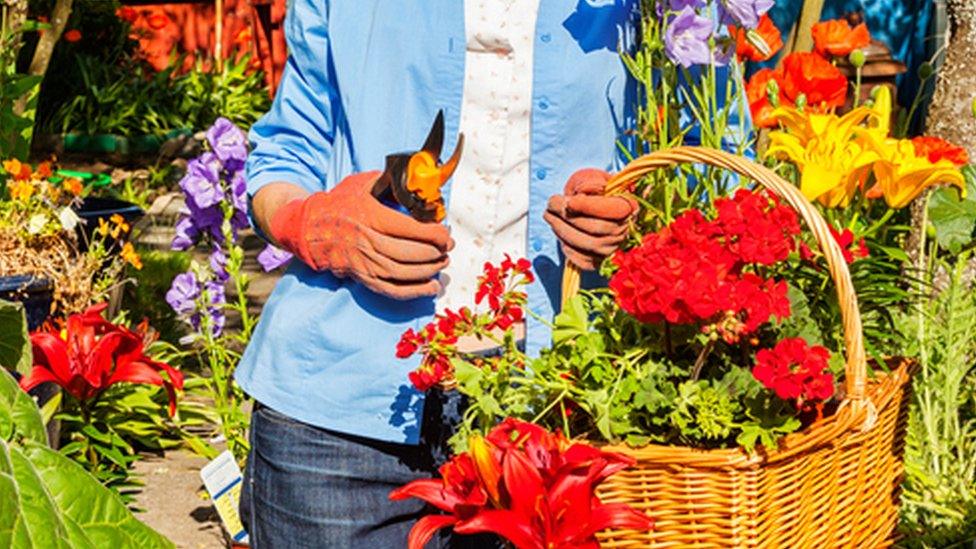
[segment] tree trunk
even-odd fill
[[[972,112],[972,102],[976,93],[976,0],[947,0],[948,30],[945,61],[938,72],[935,91],[927,118],[927,133],[947,140],[966,149],[971,158],[976,158],[976,120]]]
[[[948,30],[945,45],[945,60],[937,74],[936,85],[926,121],[926,134],[942,138],[966,149],[970,157],[976,160],[976,118],[973,111],[976,94],[976,0],[946,0]],[[923,209],[927,203],[926,196],[930,193],[925,193],[911,205],[912,221],[912,230],[907,243],[908,251],[917,267],[923,268],[918,250],[920,239],[926,228],[921,226],[924,218]],[[976,259],[972,259],[963,277],[971,281],[976,268]],[[936,285],[944,281],[946,273],[938,273]]]
[[[34,53],[29,69],[29,74],[43,76],[46,72],[55,46],[60,39],[72,10],[73,0],[57,0],[50,16],[50,28],[41,36]]]

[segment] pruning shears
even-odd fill
[[[381,201],[394,202],[405,208],[413,218],[423,222],[440,222],[445,218],[446,214],[441,188],[454,172],[460,159],[464,140],[463,134],[459,134],[458,141],[451,155],[444,164],[439,161],[444,138],[444,117],[442,109],[437,115],[422,147],[419,151],[395,153],[386,156],[385,169],[373,187],[372,194]]]

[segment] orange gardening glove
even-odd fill
[[[379,202],[370,192],[379,172],[368,172],[347,177],[330,191],[321,192],[287,203],[274,213],[270,223],[270,236],[280,245],[317,271],[327,270],[339,277],[352,277],[375,292],[398,299],[405,299],[436,295],[440,290],[440,283],[433,279],[448,263],[447,253],[453,246],[448,229],[439,223],[422,223]]]
[[[621,196],[604,196],[604,189],[611,175],[603,171],[591,168],[577,171],[568,180],[563,195],[555,195],[550,198],[544,218],[552,227],[560,242],[567,260],[584,270],[596,270],[605,257],[613,253],[626,237],[628,220],[637,210],[637,203],[632,199]]]

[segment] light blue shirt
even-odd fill
[[[445,110],[448,145],[456,142],[464,77],[465,44],[464,7],[461,0],[342,1],[293,0],[285,23],[290,55],[273,107],[251,130],[252,151],[247,166],[249,195],[276,180],[296,183],[311,192],[329,189],[350,173],[382,169],[386,154],[418,148],[439,108]],[[398,301],[378,295],[351,279],[316,272],[294,260],[269,298],[256,331],[237,370],[236,379],[246,392],[263,403],[302,422],[347,433],[393,442],[417,443],[424,396],[410,386],[406,375],[419,361],[395,359],[395,345],[406,328],[421,328],[434,314],[434,299]],[[625,130],[634,126],[635,87],[619,57],[619,49],[632,47],[636,14],[635,0],[541,0],[536,24],[533,73],[528,228],[526,248],[538,279],[528,290],[528,306],[540,316],[551,318],[559,303],[563,262],[556,238],[542,217],[549,196],[560,192],[571,173],[586,166],[612,171],[622,166],[617,142],[628,146]],[[549,334],[543,325],[531,321],[527,327],[527,349],[531,355],[549,343]]]

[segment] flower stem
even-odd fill
[[[696,381],[698,380],[702,369],[705,363],[707,357],[715,346],[716,340],[710,340],[703,348],[699,354],[694,364],[691,375],[691,380]]]

